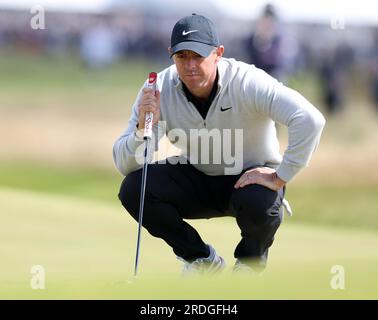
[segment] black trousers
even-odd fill
[[[241,239],[234,251],[234,256],[242,261],[254,261],[265,267],[269,247],[273,244],[275,234],[282,220],[282,213],[281,206],[284,195],[284,188],[276,192],[257,184],[249,185],[235,190],[234,185],[241,175],[215,176],[209,176],[199,171],[189,164],[170,164],[168,160],[166,164],[151,163],[148,168],[144,208],[143,225],[151,235],[162,239],[171,246],[175,254],[188,261],[201,257],[207,257],[209,253],[207,247],[196,230],[183,219],[197,219],[230,216],[234,216],[241,231]],[[129,173],[123,181],[118,195],[122,204],[135,220],[138,222],[142,169]],[[219,240],[222,241],[221,234]]]

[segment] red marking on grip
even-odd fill
[[[151,84],[152,84],[156,83],[157,79],[157,74],[156,72],[152,72],[150,73],[149,74],[148,83]]]

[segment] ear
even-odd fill
[[[217,58],[216,58],[218,62],[220,60],[224,53],[224,47],[225,46],[221,45],[216,49]]]
[[[170,57],[172,53],[172,48],[170,47],[168,47],[168,52]]]

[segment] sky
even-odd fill
[[[329,23],[331,19],[343,19],[346,24],[369,24],[378,25],[378,1],[374,0],[293,0],[271,0],[268,2],[276,5],[282,19],[289,21],[305,21],[310,22],[314,21],[318,22]],[[9,7],[30,8],[35,4],[39,4],[45,7],[46,10],[53,9],[70,9],[78,11],[100,11],[117,0],[0,0],[0,7]],[[259,13],[268,0],[210,0],[214,6],[218,6],[225,14],[236,18],[245,19],[254,19]],[[132,2],[136,0],[128,0]],[[178,5],[181,2],[177,1]]]
[[[38,4],[43,6],[46,10],[50,9],[51,10],[67,9],[71,10],[86,11],[94,11],[101,10],[107,6],[111,2],[108,0],[0,0],[0,7],[17,8],[30,8],[34,5]]]

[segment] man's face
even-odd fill
[[[223,54],[224,49],[222,45],[212,51],[208,57],[203,57],[193,51],[188,50],[184,50],[180,51],[173,55],[173,60],[175,64],[180,78],[191,92],[196,91],[212,86],[214,80],[216,76],[217,64]]]

